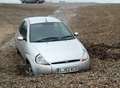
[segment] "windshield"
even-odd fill
[[[54,41],[69,40],[74,38],[74,37],[67,27],[66,25],[61,22],[49,22],[45,23],[41,23],[35,24],[31,24],[30,31],[30,42],[47,42]]]

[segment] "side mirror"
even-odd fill
[[[21,41],[25,39],[21,36],[20,36],[16,38],[18,39],[17,40]]]
[[[75,31],[74,36],[78,37],[76,36],[79,36],[79,34],[80,33],[76,32]]]

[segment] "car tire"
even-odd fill
[[[41,4],[45,2],[43,1],[38,0],[38,1],[36,2],[40,4],[41,2]]]
[[[26,61],[25,68],[25,74],[28,76],[33,76],[33,73],[31,65],[28,61]]]
[[[40,0],[36,1],[37,4],[41,3],[38,1]]]
[[[21,55],[20,54],[20,53],[18,49],[16,49],[17,54]]]
[[[25,1],[22,1],[22,3],[25,3]]]

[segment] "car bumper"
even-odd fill
[[[33,72],[35,75],[43,74],[58,73],[67,73],[80,71],[89,69],[90,65],[90,60],[89,60],[82,62],[80,61],[68,63],[58,64],[44,65],[42,65],[38,64],[34,65]]]

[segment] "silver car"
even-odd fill
[[[44,0],[21,0],[22,3],[44,3],[46,1]]]
[[[78,71],[85,70],[89,69],[90,65],[90,61],[89,56],[87,51],[80,41],[77,38],[78,34],[77,32],[73,34],[70,30],[68,26],[67,26],[62,22],[58,19],[53,17],[27,17],[29,18],[25,18],[22,22],[19,29],[16,34],[16,45],[17,51],[21,54],[24,59],[25,65],[26,70],[24,71],[30,75],[46,74],[53,73],[65,73],[74,72]]]

